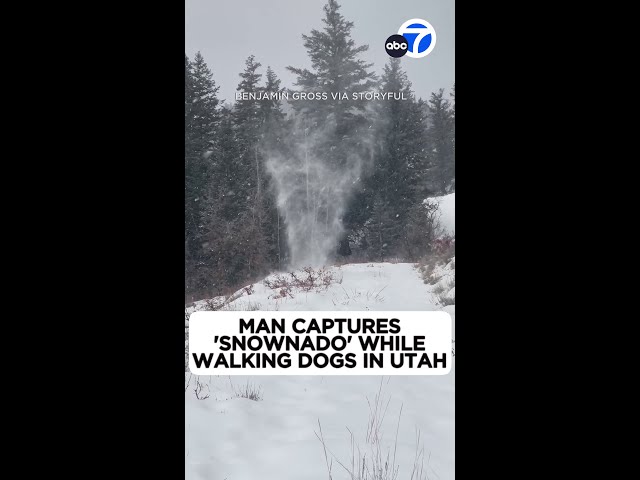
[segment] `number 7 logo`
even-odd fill
[[[421,58],[426,56],[434,49],[436,42],[436,34],[435,30],[431,24],[425,20],[416,18],[404,22],[398,31],[398,34],[403,36],[407,39],[408,45],[406,56],[413,58]]]

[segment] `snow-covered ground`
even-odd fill
[[[439,205],[440,217],[439,221],[444,233],[455,235],[455,192],[443,196],[430,198],[429,200],[437,201]]]
[[[274,376],[248,379],[261,387],[263,400],[257,401],[234,397],[233,391],[243,386],[247,378],[235,377],[203,377],[202,381],[210,385],[210,398],[198,401],[190,390],[186,395],[185,422],[185,479],[301,480],[328,480],[323,447],[315,434],[321,425],[326,446],[344,465],[351,465],[350,429],[361,452],[368,457],[371,447],[366,441],[369,410],[367,399],[373,403],[381,382],[380,377],[327,376],[323,377],[297,376]],[[446,376],[390,377],[382,378],[384,406],[390,401],[382,427],[382,451],[385,456],[388,450],[393,454],[399,413],[402,405],[397,444],[396,464],[399,468],[399,479],[410,479],[416,451],[416,431],[420,430],[421,442],[420,449],[424,448],[424,469],[430,479],[454,479],[454,391],[455,371]],[[334,458],[332,471],[334,480],[350,478]]]
[[[413,265],[408,263],[363,263],[345,265],[341,267],[329,267],[329,273],[336,280],[323,292],[296,292],[293,299],[288,297],[280,298],[278,292],[267,287],[264,280],[253,285],[253,291],[250,295],[242,291],[242,296],[227,306],[234,310],[276,310],[299,311],[329,310],[344,311],[367,310],[439,310],[438,302],[429,285],[425,285]],[[198,301],[191,310],[204,308],[206,301]],[[267,277],[265,281],[273,281],[280,274],[276,273]],[[304,273],[297,272],[298,276],[304,277]]]
[[[329,459],[332,463],[332,480],[352,479],[339,464],[351,466],[351,442],[349,430],[353,433],[355,446],[369,458],[372,446],[367,441],[367,428],[371,406],[382,385],[382,403],[389,406],[380,429],[382,435],[381,452],[385,457],[388,451],[399,469],[398,480],[410,479],[416,453],[416,432],[420,431],[420,448],[424,448],[424,479],[454,480],[455,359],[451,373],[444,376],[395,376],[391,377],[333,376],[192,377],[187,372],[185,381],[190,381],[185,397],[185,479],[230,480],[329,480],[323,446],[316,436],[320,423]],[[434,289],[440,284],[448,284],[454,273],[454,264],[434,270],[442,279],[434,285],[425,284],[413,264],[372,263],[352,264],[329,268],[334,281],[326,290],[306,292],[294,291],[283,298],[260,281],[225,308],[231,309],[290,310],[446,310],[453,316],[455,337],[455,305],[441,307]],[[248,382],[260,390],[263,400],[253,401],[235,395]],[[201,396],[210,396],[202,401],[195,396],[196,379],[202,383]],[[198,302],[192,309],[203,308],[205,302]]]

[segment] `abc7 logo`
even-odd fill
[[[407,53],[408,45],[406,39],[402,35],[396,34],[391,36],[386,40],[385,45],[386,52],[391,56],[396,58],[401,57]]]
[[[435,30],[430,23],[422,19],[412,19],[403,23],[399,29],[398,34],[390,36],[385,43],[385,48],[388,54],[393,57],[401,57],[406,54],[409,58],[421,58],[427,56],[434,49],[436,42],[436,34]]]

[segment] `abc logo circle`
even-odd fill
[[[395,58],[401,57],[407,53],[408,48],[408,44],[405,38],[402,35],[396,34],[391,36],[386,40],[385,45],[385,49],[388,55]]]

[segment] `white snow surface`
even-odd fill
[[[440,215],[440,224],[443,230],[443,233],[453,235],[455,234],[455,192],[439,197],[432,197],[426,200],[436,201],[439,205]]]
[[[323,446],[316,436],[320,423],[332,468],[332,480],[351,479],[339,463],[351,466],[351,447],[350,430],[361,453],[370,456],[372,447],[366,438],[370,410],[381,387],[383,406],[389,405],[381,427],[382,440],[380,444],[383,455],[395,453],[399,480],[410,479],[416,452],[416,432],[420,431],[420,448],[424,448],[424,478],[435,480],[454,480],[455,359],[452,370],[446,376],[264,376],[258,377],[185,375],[185,383],[190,382],[185,394],[185,479],[190,480],[329,480]],[[252,295],[244,294],[228,307],[234,310],[254,309],[267,310],[446,310],[454,320],[455,339],[455,306],[440,307],[432,285],[425,284],[412,263],[363,263],[329,268],[337,281],[322,292],[293,292],[294,298],[274,299],[275,292],[260,282],[254,285]],[[236,392],[248,383],[261,390],[262,400],[256,401],[236,396]],[[210,397],[200,401],[195,394],[196,379],[203,383],[202,394]],[[455,274],[451,263],[437,272],[447,277]],[[201,309],[205,302],[198,302],[191,310]],[[397,445],[395,450],[396,428],[398,428]]]

